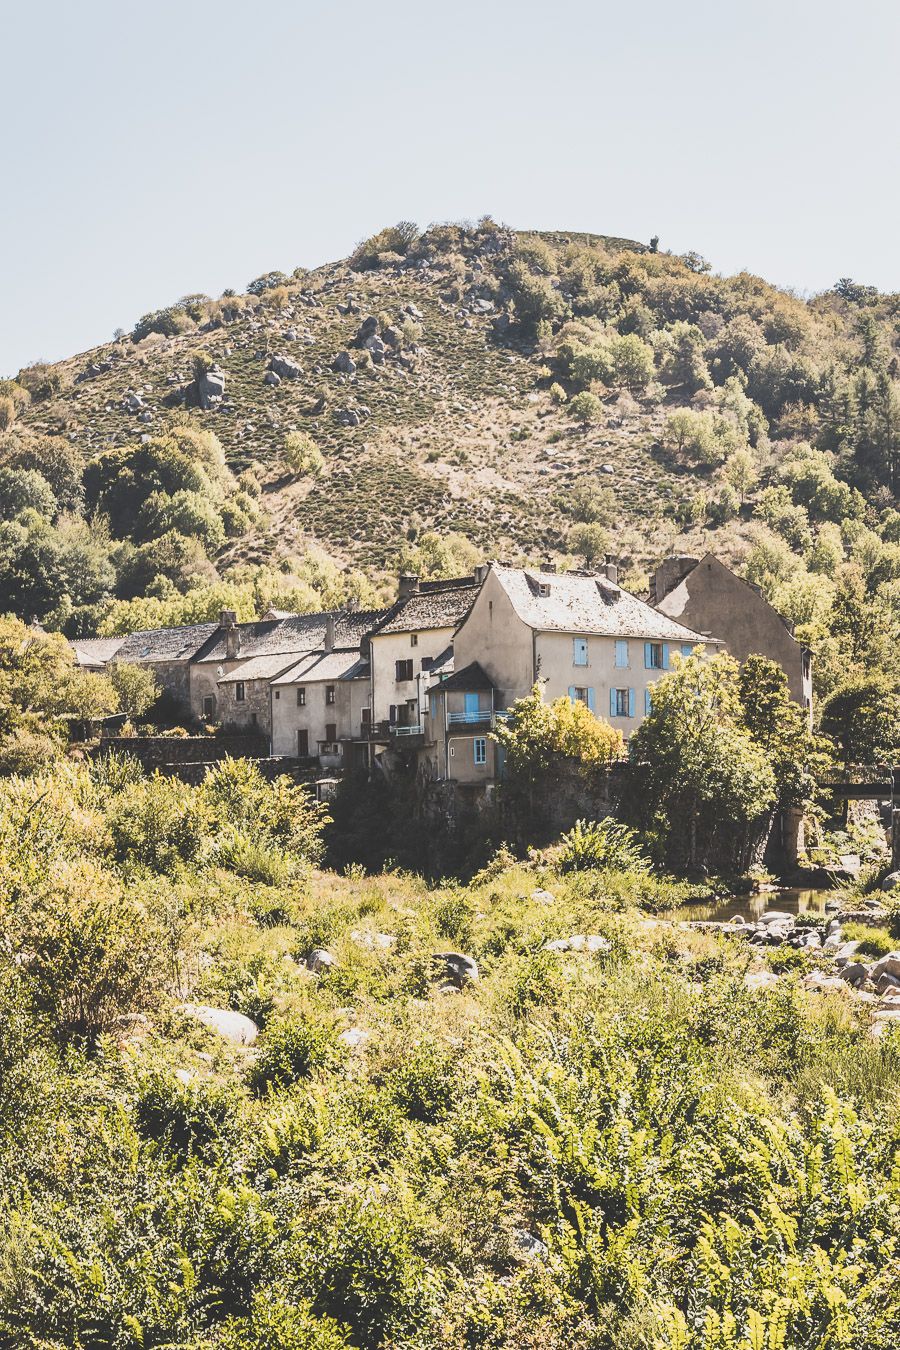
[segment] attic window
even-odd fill
[[[537,583],[537,593],[540,598],[550,598],[551,589],[549,583],[542,581]]]

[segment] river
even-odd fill
[[[786,889],[728,897],[713,902],[685,905],[672,912],[672,916],[681,919],[726,921],[738,915],[747,920],[755,920],[770,909],[795,914],[824,914],[826,902],[835,897],[835,892],[824,889]]]

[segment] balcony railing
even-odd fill
[[[421,724],[415,725],[408,725],[392,724],[391,729],[392,734],[399,736],[415,736],[424,734],[424,728]]]
[[[493,713],[488,709],[473,711],[464,711],[450,712],[448,715],[448,721],[450,725],[461,723],[477,724],[482,723],[488,724],[492,721]]]

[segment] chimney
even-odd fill
[[[490,563],[482,563],[475,566],[473,574],[474,578],[474,582],[476,586],[481,586],[485,581],[490,569]]]
[[[241,644],[239,631],[236,619],[236,610],[221,610],[220,615],[220,627],[224,631],[225,641],[226,659],[235,659],[239,653]]]
[[[420,579],[416,574],[404,573],[399,575],[398,584],[398,600],[404,600],[410,596],[418,593],[420,588]]]
[[[540,565],[540,571],[543,573],[556,574],[557,570],[556,564],[550,560],[545,560]]]
[[[607,553],[604,568],[606,578],[613,584],[618,584],[618,565],[613,555]]]
[[[324,650],[327,654],[334,650],[335,635],[335,622],[334,615],[330,613],[326,615],[325,625]]]
[[[691,573],[700,559],[689,555],[675,555],[667,558],[662,562],[653,574],[651,586],[651,604],[657,605],[687,576]]]

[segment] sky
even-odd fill
[[[491,216],[514,227],[589,230],[647,240],[657,233],[662,249],[700,251],[718,272],[751,271],[804,293],[828,288],[840,275],[900,292],[900,250],[897,245],[900,8],[894,0],[691,0],[611,4],[604,0],[510,0],[289,2],[66,0],[27,5],[0,0],[3,64],[0,94],[3,178],[0,193],[0,377],[38,359],[55,360],[87,349],[188,292],[219,294],[268,270],[310,266],[346,256],[358,240],[401,218],[427,223]]]

